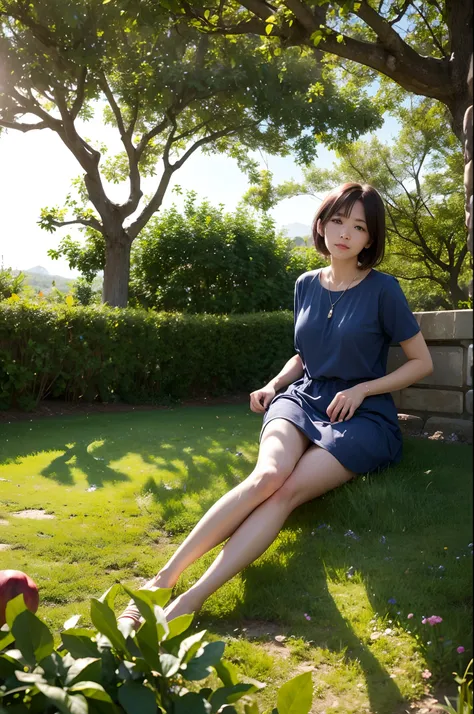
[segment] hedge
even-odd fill
[[[19,407],[26,410],[34,408],[41,399],[52,398],[73,401],[119,401],[131,403],[165,404],[185,398],[199,398],[254,390],[278,373],[293,353],[293,316],[291,311],[242,315],[189,315],[102,306],[70,306],[7,301],[0,304],[0,408]]]

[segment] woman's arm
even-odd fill
[[[380,378],[366,382],[359,385],[363,391],[364,397],[379,394],[401,390],[407,387],[433,372],[433,362],[428,348],[421,332],[419,332],[411,338],[399,343],[408,361],[403,365],[393,372]]]
[[[337,393],[326,410],[331,422],[341,421],[350,419],[356,410],[367,396],[396,391],[407,387],[433,372],[433,365],[430,353],[421,332],[410,338],[399,343],[409,361],[393,372],[383,377],[358,384],[351,388]]]
[[[303,376],[304,370],[303,364],[300,357],[297,353],[287,362],[279,374],[271,380],[266,386],[271,387],[277,391],[287,386],[293,382],[299,379]]]

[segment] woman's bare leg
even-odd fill
[[[313,445],[306,452],[299,460],[292,474],[276,492],[252,512],[234,533],[206,572],[188,591],[174,600],[165,610],[168,620],[185,613],[197,612],[207,598],[223,584],[264,553],[277,536],[289,514],[300,504],[317,497],[351,479],[355,475],[342,466],[339,461],[325,450]]]
[[[227,539],[240,525],[252,511],[281,487],[310,443],[309,439],[292,423],[284,419],[274,419],[265,427],[260,445],[257,463],[253,471],[244,481],[220,498],[205,514],[158,574],[145,584],[142,588],[168,588],[174,586],[182,572],[192,563],[204,554]],[[138,613],[132,601],[121,616],[137,619]]]

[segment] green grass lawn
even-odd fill
[[[472,451],[468,445],[406,439],[403,464],[376,476],[362,477],[320,499],[302,506],[292,514],[276,541],[262,557],[210,598],[193,624],[227,643],[225,656],[237,664],[243,675],[267,682],[268,686],[258,697],[259,702],[275,705],[275,690],[290,677],[309,668],[313,670],[315,714],[397,714],[434,684],[447,683],[471,656],[472,518]],[[11,547],[0,551],[0,567],[24,570],[39,584],[41,599],[39,615],[58,634],[66,618],[81,613],[83,626],[90,626],[89,597],[99,596],[115,582],[138,586],[155,574],[200,517],[217,498],[247,476],[256,461],[261,416],[251,413],[246,405],[225,405],[36,420],[0,425],[0,543]],[[200,576],[218,550],[213,551],[192,566],[181,576],[175,591],[178,595]],[[55,518],[36,520],[15,517],[14,513],[26,509],[43,509]],[[441,625],[421,625],[422,616],[441,615]],[[455,651],[460,644],[467,649],[462,658]],[[117,603],[117,614],[127,599],[125,595]],[[429,679],[421,677],[426,668],[432,673]]]

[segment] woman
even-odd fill
[[[316,249],[330,259],[330,266],[300,275],[295,284],[295,354],[273,380],[250,395],[250,410],[264,415],[257,463],[252,472],[243,482],[226,494],[208,511],[160,572],[144,588],[173,587],[184,569],[205,553],[228,538],[227,543],[206,572],[189,590],[175,599],[165,610],[168,619],[199,610],[206,599],[224,583],[261,555],[274,540],[291,512],[298,506],[350,480],[357,474],[373,472],[401,461],[402,442],[395,405],[390,393],[407,387],[432,372],[433,366],[429,351],[397,280],[389,275],[373,269],[383,259],[385,243],[385,214],[382,199],[373,187],[356,183],[346,183],[332,191],[323,201],[314,219],[313,234]],[[386,367],[389,344],[399,342],[408,361],[387,376]],[[135,606],[130,605],[121,616],[139,622],[140,616]]]

